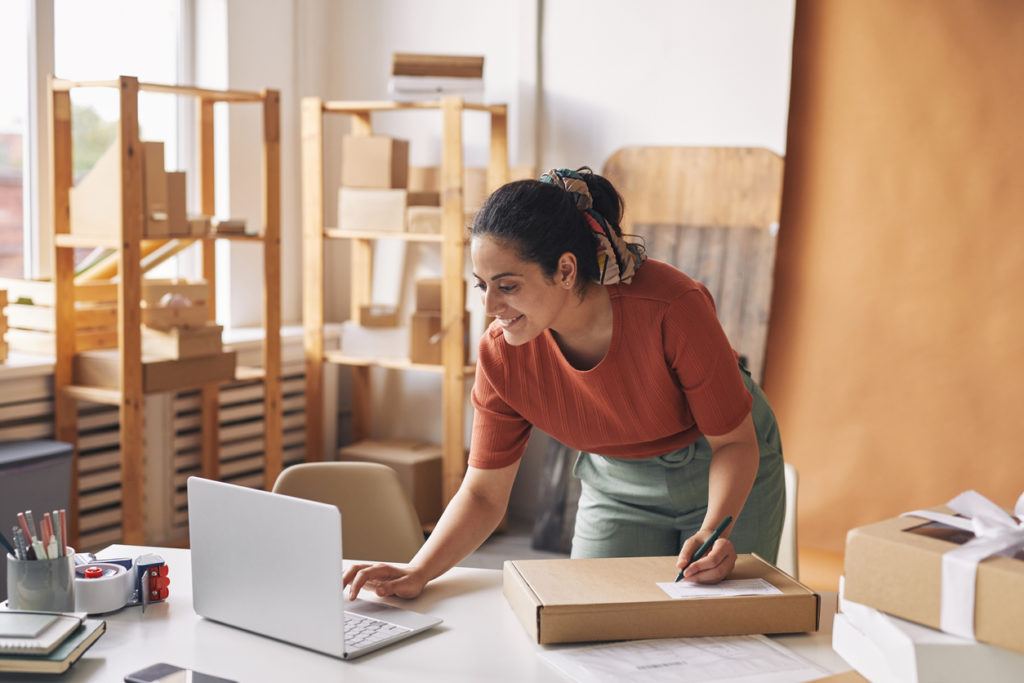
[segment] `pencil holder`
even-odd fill
[[[9,609],[22,610],[64,612],[74,611],[75,604],[74,589],[74,549],[66,547],[66,555],[55,559],[39,560],[20,560],[7,553],[7,601]]]

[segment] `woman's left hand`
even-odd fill
[[[737,558],[737,554],[731,542],[726,538],[718,538],[710,550],[704,556],[687,566],[683,574],[684,579],[698,583],[716,583],[726,578],[734,568]],[[702,530],[685,541],[679,554],[676,566],[680,568],[686,566],[692,555],[713,532]]]

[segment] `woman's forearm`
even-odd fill
[[[709,530],[714,528],[729,514],[736,520],[752,488],[759,465],[759,451],[755,433],[751,422],[742,429],[742,437],[719,445],[714,448],[710,465],[708,487],[708,508],[702,527]]]
[[[479,547],[497,527],[505,512],[517,466],[511,466],[511,472],[470,470],[463,484],[449,503],[428,539],[410,562],[410,566],[430,581],[454,566]]]

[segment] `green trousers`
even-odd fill
[[[702,436],[694,444],[661,456],[638,460],[617,459],[589,453],[580,453],[573,472],[582,481],[571,552],[573,558],[677,555],[684,540],[698,531],[704,521],[708,499],[708,479],[712,448]],[[784,471],[780,436],[775,417],[764,394],[744,369],[741,375],[753,397],[752,415],[760,453],[760,463],[752,490],[728,537],[739,554],[755,552],[771,562],[776,561],[785,509]]]

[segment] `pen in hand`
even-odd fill
[[[675,580],[677,582],[682,579],[686,568],[706,554],[732,521],[732,516],[728,514],[716,528],[711,535],[696,551],[691,557],[688,563],[681,568]]]

